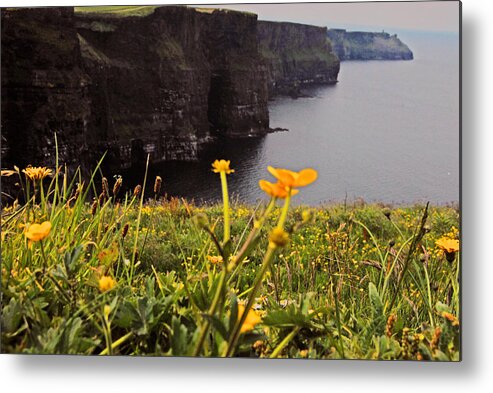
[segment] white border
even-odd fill
[[[463,262],[463,362],[455,364],[392,362],[279,360],[275,361],[204,359],[128,358],[113,358],[0,355],[0,384],[2,391],[62,392],[128,392],[187,391],[210,392],[227,391],[238,392],[281,391],[312,392],[341,391],[348,392],[357,391],[400,392],[481,392],[492,391],[493,383],[491,362],[493,357],[493,312],[491,291],[493,276],[493,251],[491,247],[493,240],[493,199],[491,195],[493,160],[492,85],[493,65],[492,3],[481,0],[463,0],[463,7]],[[76,5],[188,3],[185,1],[124,1],[78,0]],[[44,5],[74,5],[71,1],[46,1],[39,5],[33,1],[5,0],[1,6]],[[241,1],[218,1],[213,3],[241,3]]]

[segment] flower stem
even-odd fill
[[[291,194],[291,190],[290,188],[287,196],[282,210],[281,215],[278,222],[277,227],[283,229],[287,216],[290,204]]]
[[[148,153],[147,157],[146,166],[143,185],[141,192],[139,205],[137,218],[135,232],[134,242],[132,252],[130,268],[130,272],[127,272],[129,285],[131,285],[133,278],[135,268],[137,253],[138,241],[139,237],[141,220],[142,216],[142,208],[143,208],[145,192],[148,172],[150,156]]]
[[[222,190],[223,203],[224,225],[224,236],[223,243],[225,244],[229,241],[230,237],[230,226],[229,203],[228,190],[226,172],[222,171],[221,170],[220,174]]]
[[[44,241],[40,240],[40,244],[41,252],[43,259],[43,274],[44,274],[48,265],[48,263],[44,248],[43,242]]]
[[[224,225],[224,229],[223,248],[230,239],[230,225],[229,202],[227,179],[226,171],[221,171],[220,175],[222,190]],[[213,317],[216,312],[224,293],[224,288],[226,283],[226,279],[228,267],[228,259],[229,255],[224,255],[223,249],[219,248],[223,257],[223,268],[218,286],[212,303],[209,309],[208,314]],[[210,321],[206,320],[201,330],[198,342],[193,354],[193,356],[198,356],[202,349],[208,331],[210,326]]]
[[[275,349],[271,354],[269,357],[272,358],[276,358],[279,354],[284,348],[294,337],[296,335],[300,328],[299,326],[296,326],[281,342]]]
[[[222,355],[229,357],[233,355],[240,335],[241,328],[255,300],[255,298],[261,286],[264,277],[269,268],[274,255],[274,251],[276,250],[276,246],[270,244],[265,255],[261,268],[257,276],[255,281],[254,286],[250,294],[247,304],[241,317],[236,323],[230,338],[228,345],[224,354]]]
[[[128,333],[119,339],[113,342],[111,346],[111,350],[113,350],[122,344],[132,336],[134,334],[131,332],[129,333]],[[107,347],[99,354],[102,355],[107,355],[109,352],[109,348]]]
[[[255,224],[241,248],[234,258],[234,268],[229,278],[228,283],[230,282],[237,272],[243,260],[247,257],[250,250],[250,245],[255,239],[257,235],[261,230],[264,224],[265,220],[269,215],[275,205],[275,198],[272,198],[263,214]]]
[[[229,357],[233,355],[240,335],[241,328],[254,302],[266,273],[270,267],[277,246],[273,243],[269,243],[261,268],[256,277],[253,288],[244,311],[241,317],[236,323],[225,351],[223,355]],[[286,220],[290,203],[291,193],[290,189],[287,197],[286,197],[281,215],[277,227],[282,229]]]
[[[208,311],[208,315],[212,316],[216,313],[220,300],[223,295],[227,272],[226,264],[224,264],[223,269],[221,273],[220,280],[212,303]],[[210,320],[207,319],[202,327],[200,334],[199,339],[195,348],[193,355],[195,357],[199,356],[203,346],[208,330],[210,326]]]

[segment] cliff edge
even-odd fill
[[[266,60],[268,72],[268,82],[271,95],[280,94],[299,95],[302,87],[312,84],[329,84],[336,83],[340,67],[340,61],[332,50],[331,44],[327,37],[327,28],[287,22],[280,22],[258,21],[258,32],[259,50]]]
[[[400,40],[396,34],[392,35],[384,32],[367,32],[347,31],[344,29],[329,29],[327,33],[335,52],[341,61],[346,60],[413,60],[413,54],[409,47]]]

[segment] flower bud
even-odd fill
[[[109,185],[108,181],[106,177],[103,177],[102,180],[102,193],[104,196],[104,198],[109,198]]]
[[[287,232],[283,229],[277,227],[273,229],[269,235],[269,244],[275,247],[283,247],[287,245],[289,241],[289,236]]]
[[[106,198],[105,194],[103,191],[99,196],[98,201],[98,203],[101,207],[103,205]]]
[[[95,199],[91,206],[91,215],[94,216],[97,210],[98,204],[98,200]]]
[[[133,193],[134,197],[138,197],[140,194],[142,190],[142,186],[140,184],[138,185],[134,188],[134,189]]]
[[[113,195],[116,197],[122,185],[122,183],[123,181],[121,177],[118,177],[115,182],[113,189]]]
[[[302,212],[302,219],[303,223],[306,223],[312,220],[313,216],[313,214],[312,210],[308,209]]]
[[[128,222],[127,225],[126,223],[122,230],[122,238],[124,239],[126,236],[128,232],[129,226]]]
[[[161,188],[162,182],[162,178],[160,176],[156,176],[155,182],[154,185],[154,192],[157,196],[159,193]]]

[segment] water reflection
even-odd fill
[[[252,202],[263,196],[258,188],[258,181],[261,175],[261,169],[258,163],[265,162],[265,138],[246,138],[244,139],[224,139],[209,147],[203,152],[198,162],[168,162],[151,165],[148,176],[148,190],[151,186],[157,174],[164,179],[164,189],[169,196],[183,197],[201,203],[219,201],[221,196],[219,176],[211,171],[211,164],[216,159],[224,159],[231,160],[235,174],[228,177],[230,191],[233,198],[240,197],[244,201]],[[132,184],[136,184],[144,178],[144,168],[137,170],[133,168],[125,173],[124,177]]]

